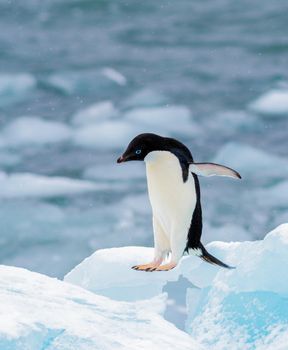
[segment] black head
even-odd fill
[[[137,136],[130,142],[126,150],[121,157],[118,158],[117,162],[120,163],[134,160],[143,161],[148,153],[155,151],[169,151],[178,156],[179,152],[189,161],[193,161],[192,156],[188,148],[180,142],[174,139],[170,138],[163,137],[155,134],[149,133],[145,133]]]

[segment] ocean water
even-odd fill
[[[233,165],[244,177],[239,182],[229,179],[201,178],[204,225],[203,241],[257,239],[288,218],[287,170],[288,166],[288,43],[287,0],[233,2],[224,0],[190,1],[147,0],[143,2],[99,0],[28,0],[20,2],[0,0],[0,185],[0,263],[26,267],[60,278],[84,258],[99,248],[129,245],[152,245],[151,213],[147,196],[143,164],[116,165],[115,161],[132,137],[138,133],[149,131],[176,137],[189,146],[196,161],[219,159],[226,165]],[[69,179],[86,181],[75,184],[77,190],[62,192],[53,178],[59,176],[70,189]],[[25,173],[45,176],[45,184],[39,185],[39,176],[22,177]]]

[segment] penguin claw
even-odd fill
[[[151,263],[149,264],[141,265],[137,265],[130,267],[133,269],[137,271],[142,271],[151,272],[156,271],[156,270],[159,265],[160,264]]]

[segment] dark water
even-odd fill
[[[180,133],[179,137],[190,146],[196,160],[210,160],[227,142],[238,141],[287,158],[287,118],[265,118],[253,115],[247,106],[261,94],[283,85],[288,81],[288,1],[241,1],[207,0],[199,2],[186,0],[170,1],[149,1],[44,0],[8,1],[0,0],[0,74],[30,73],[36,80],[36,85],[30,93],[17,102],[0,104],[1,126],[5,126],[19,116],[34,116],[69,124],[74,113],[98,101],[107,100],[114,102],[121,118],[127,109],[124,102],[138,90],[147,89],[163,95],[169,105],[183,105],[190,109],[201,132],[190,137]],[[96,248],[133,244],[152,244],[149,206],[145,192],[145,180],[128,180],[117,187],[117,178],[106,182],[114,185],[110,189],[84,195],[62,196],[46,199],[13,198],[1,199],[0,263],[22,265],[52,275],[61,276]],[[257,203],[250,198],[250,193],[264,182],[260,172],[253,180],[243,179],[242,184],[220,179],[202,179],[204,208],[209,229],[229,226],[242,228],[251,239],[259,238],[287,217],[288,206],[271,204],[265,194]],[[82,178],[85,169],[92,166],[109,166],[121,152],[123,147],[84,148],[72,142],[61,142],[51,145],[4,146],[1,150],[20,155],[20,161],[13,165],[3,164],[2,170],[10,173],[21,172]],[[74,91],[64,91],[50,84],[49,76],[63,74],[78,76]],[[98,74],[106,67],[112,68],[127,78],[127,83],[114,84]],[[234,128],[220,118],[230,114],[232,120],[237,113],[244,115],[244,127]],[[217,234],[207,233],[207,240],[220,239]],[[230,239],[237,240],[237,233],[232,230]],[[249,119],[257,120],[251,127]],[[283,174],[283,182],[288,174]]]

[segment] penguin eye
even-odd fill
[[[135,154],[139,155],[141,153],[141,149],[139,149],[135,151]]]

